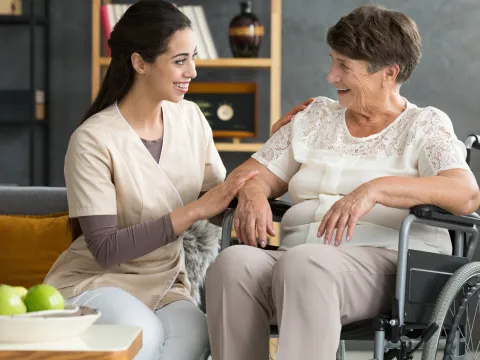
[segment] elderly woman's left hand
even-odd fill
[[[346,196],[336,202],[325,215],[319,227],[317,235],[319,238],[325,233],[325,244],[331,244],[333,233],[336,229],[335,240],[336,247],[341,244],[342,238],[346,227],[347,229],[347,241],[352,238],[354,229],[359,219],[371,210],[376,203],[374,187],[372,183],[365,183]]]

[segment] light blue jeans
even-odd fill
[[[115,324],[139,326],[143,328],[143,346],[134,360],[206,360],[209,354],[209,343],[206,316],[196,305],[189,301],[184,300],[175,302],[153,312],[144,304],[131,294],[121,289],[113,287],[103,287],[87,291],[75,297],[68,299],[67,303],[79,306],[84,305],[97,309],[102,313],[96,324]]]

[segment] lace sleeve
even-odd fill
[[[282,180],[288,183],[293,176],[298,170],[300,165],[295,160],[293,156],[292,141],[292,130],[293,124],[291,122],[278,130],[252,157],[267,168]]]
[[[469,170],[469,168],[465,160],[466,154],[466,150],[464,145],[455,135],[451,121],[447,115],[439,110],[433,109],[420,124],[423,134],[422,146],[419,155],[419,166],[420,176],[433,176],[443,171],[459,168]]]

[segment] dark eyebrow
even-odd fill
[[[180,56],[184,56],[184,57],[189,55],[189,53],[181,53],[176,55],[175,55],[170,58],[172,59]],[[196,47],[193,53],[194,54],[198,53],[197,52],[197,48]]]
[[[347,64],[351,62],[347,59],[339,58],[337,58],[337,60],[343,62],[343,63],[347,63]],[[329,54],[330,58],[334,59],[333,58],[333,57],[331,53]]]
[[[171,57],[171,59],[181,56],[187,56],[190,54],[186,53],[182,53],[175,55]]]

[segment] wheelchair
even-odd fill
[[[396,279],[396,288],[390,313],[379,315],[373,319],[367,319],[343,326],[336,360],[343,360],[345,355],[345,340],[374,341],[373,360],[386,360],[390,359],[411,360],[417,350],[422,349],[422,360],[433,360],[437,359],[454,360],[480,359],[480,325],[474,325],[477,312],[480,323],[480,262],[471,262],[479,238],[480,216],[475,213],[465,216],[456,216],[440,208],[429,205],[420,205],[411,209],[409,214],[402,223],[399,236],[398,263]],[[419,223],[448,230],[452,241],[453,255],[436,254],[408,249],[410,227],[415,223]],[[235,199],[230,205],[225,215],[222,230],[221,251],[232,244],[232,226],[236,203]],[[279,222],[292,204],[283,201],[274,200],[270,202],[274,221]],[[480,149],[480,135],[469,135],[465,142],[467,150],[467,163],[470,163],[472,149]],[[278,328],[272,325],[270,331],[272,337],[278,336]],[[477,331],[478,345],[473,344],[472,334]],[[277,250],[277,246],[267,245],[266,249]],[[473,322],[469,317],[473,311]]]

